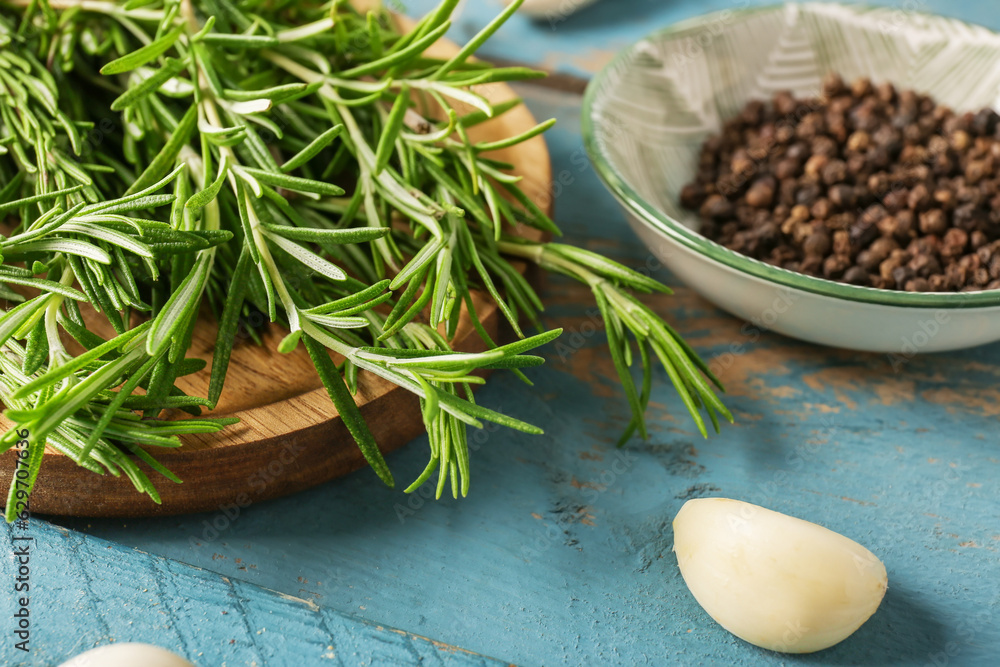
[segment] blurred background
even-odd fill
[[[519,60],[554,71],[588,78],[610,61],[614,54],[656,29],[709,12],[779,4],[769,0],[701,0],[697,2],[677,0],[527,0],[519,16],[513,17],[503,29],[489,41],[480,52],[481,57],[507,59],[516,53]],[[964,0],[960,2],[945,0],[874,0],[857,4],[895,8],[901,13],[922,12],[940,14],[983,25],[992,29],[1000,29],[1000,17],[996,3],[985,0]],[[466,0],[448,37],[462,43],[491,21],[505,4],[505,0]],[[420,15],[437,5],[437,0],[386,0],[387,7],[397,3],[410,14]]]

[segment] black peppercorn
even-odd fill
[[[851,185],[843,184],[837,184],[830,187],[827,194],[828,198],[833,205],[840,209],[848,209],[854,207],[857,200],[854,189]]]
[[[870,284],[870,276],[868,271],[859,266],[852,266],[844,272],[843,278],[843,282],[850,284],[864,286]]]
[[[920,231],[925,234],[931,234],[940,235],[945,233],[948,228],[948,223],[944,212],[940,209],[932,209],[921,214],[919,218],[920,224]]]
[[[812,183],[804,183],[798,190],[795,196],[795,203],[806,206],[811,206],[819,197],[822,191],[819,185]]]
[[[768,176],[763,176],[755,181],[748,190],[745,196],[746,202],[753,207],[764,208],[771,206],[774,199],[776,184],[774,177]]]
[[[998,117],[996,113],[990,109],[983,109],[975,114],[972,121],[971,128],[972,132],[980,136],[992,135],[996,129]]]
[[[826,255],[830,250],[831,246],[831,239],[829,233],[824,230],[818,230],[813,232],[807,237],[803,243],[803,251],[807,256],[822,257]]]
[[[1000,289],[1000,116],[991,110],[959,114],[912,90],[898,90],[890,83],[860,79],[848,85],[833,72],[824,79],[822,98],[800,100],[786,90],[776,93],[770,102],[753,101],[704,143],[696,162],[695,179],[680,191],[681,206],[701,213],[703,234],[734,250],[784,268],[851,284],[912,291],[956,291]]]
[[[715,194],[708,197],[704,203],[700,208],[701,214],[706,217],[721,219],[729,217],[733,214],[734,208],[731,202],[721,195]]]

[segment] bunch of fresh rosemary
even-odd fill
[[[522,135],[491,143],[470,142],[467,129],[513,107],[484,100],[472,86],[539,76],[523,68],[495,68],[469,58],[521,3],[515,2],[451,59],[434,59],[424,52],[446,32],[457,0],[447,0],[402,35],[383,10],[360,13],[341,0],[318,4],[286,0],[6,0],[0,11],[0,211],[6,236],[0,237],[0,296],[12,306],[0,315],[0,397],[15,428],[30,430],[30,483],[36,480],[46,442],[96,473],[127,474],[138,489],[158,498],[136,459],[174,480],[148,450],[181,445],[177,435],[221,429],[227,420],[196,418],[220,399],[239,321],[256,312],[290,330],[279,350],[305,346],[328,393],[374,471],[389,485],[393,479],[353,399],[360,369],[373,373],[419,396],[430,441],[430,463],[410,491],[437,473],[438,495],[449,481],[454,494],[468,492],[467,428],[488,420],[531,433],[539,429],[475,404],[471,390],[478,369],[523,369],[543,362],[527,352],[557,337],[559,330],[524,338],[518,318],[538,324],[539,297],[507,258],[524,259],[589,284],[605,319],[611,351],[634,416],[626,437],[643,427],[654,359],[659,359],[703,433],[702,406],[717,429],[717,413],[732,419],[706,380],[716,382],[694,352],[632,292],[668,291],[658,282],[586,250],[560,244],[528,242],[507,232],[522,223],[558,235],[556,225],[522,192],[509,166],[489,157],[490,151],[527,140],[551,126],[547,122]],[[187,396],[174,383],[205,365],[186,356],[199,313],[207,303],[219,322],[208,397]],[[488,291],[521,339],[498,347],[477,323],[472,289]],[[464,303],[489,351],[468,355],[449,348]],[[107,340],[88,329],[83,316],[89,307],[101,313],[118,334]],[[196,417],[171,421],[153,419],[164,409],[183,409]],[[637,388],[630,370],[637,356],[644,373]],[[0,445],[10,449],[18,438],[11,428]]]

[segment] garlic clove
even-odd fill
[[[790,653],[808,653],[831,647],[855,632],[878,608],[888,586],[885,565],[866,548],[844,536],[816,524],[744,502],[720,498],[706,498],[687,501],[674,519],[674,548],[683,580],[705,611],[729,632],[761,648]]]
[[[61,664],[60,667],[195,667],[189,661],[165,649],[149,644],[129,642],[103,645],[80,654]]]

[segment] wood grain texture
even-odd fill
[[[522,665],[729,665],[741,667],[842,667],[846,665],[979,667],[996,664],[1000,643],[1000,452],[998,440],[1000,345],[946,354],[916,356],[895,368],[888,358],[821,348],[770,334],[725,314],[687,289],[650,301],[720,372],[739,422],[706,442],[696,433],[663,372],[653,382],[650,441],[614,447],[630,415],[585,290],[556,277],[539,292],[548,306],[546,324],[568,328],[559,343],[547,350],[550,364],[527,371],[534,388],[499,373],[477,397],[482,404],[546,428],[541,438],[507,431],[475,432],[470,497],[458,501],[392,492],[372,483],[367,470],[289,497],[241,508],[239,515],[213,514],[141,519],[60,519],[74,530],[44,543],[39,562],[37,655],[20,656],[10,642],[0,645],[0,664],[50,665],[99,641],[160,637],[201,666],[318,665],[313,637],[342,628],[323,624],[334,608]],[[882,607],[854,636],[829,650],[806,656],[787,656],[752,647],[725,632],[699,607],[676,570],[670,521],[685,499],[709,494],[740,498],[821,523],[864,543],[887,564],[891,586]],[[560,118],[547,138],[554,164],[558,218],[569,239],[675,284],[630,231],[617,204],[588,167],[579,132],[579,99],[530,86],[519,89],[538,117]],[[490,55],[558,66],[595,61],[594,52],[617,49],[674,20],[737,5],[731,0],[607,0],[554,25],[515,18],[485,47]],[[231,605],[261,608],[252,591],[258,586],[314,602],[323,613],[298,616],[317,628],[276,624],[249,614],[248,630],[199,600],[214,571],[231,581]],[[335,665],[378,664],[385,644],[379,634],[337,634]],[[1000,27],[994,2],[925,0],[917,7]],[[388,457],[400,477],[419,474],[426,462],[424,437]],[[493,17],[497,4],[467,2],[455,38],[469,35]],[[148,569],[149,554],[112,546],[101,537],[170,558],[131,585],[127,575]],[[438,659],[416,652],[388,664],[436,665]],[[177,559],[206,569],[183,577]],[[0,559],[0,576],[11,578],[13,559]],[[436,2],[411,0],[415,13]],[[892,1],[903,12],[915,5]]]
[[[174,514],[209,510],[234,502],[249,503],[288,494],[354,471],[367,464],[329,399],[302,345],[290,354],[279,354],[275,348],[288,331],[272,324],[260,347],[247,338],[233,350],[224,392],[217,408],[205,416],[239,418],[241,422],[218,433],[182,436],[183,447],[174,450],[150,448],[159,461],[183,480],[182,484],[171,483],[140,461],[139,466],[150,476],[161,495],[161,505],[137,491],[127,477],[100,476],[77,466],[74,460],[49,447],[31,501],[32,511],[47,514],[77,516],[138,516]],[[359,375],[358,404],[383,452],[401,447],[424,431],[417,397],[364,370]],[[549,192],[551,179],[549,156],[542,136],[490,155],[515,165],[515,173],[523,178],[521,185],[528,195]],[[537,124],[530,111],[523,105],[469,130],[471,141],[490,141],[513,136]],[[473,301],[485,330],[495,339],[502,334],[502,314],[487,294],[473,293]],[[211,360],[216,330],[214,322],[208,317],[196,328],[189,356]],[[463,314],[452,345],[458,351],[480,351],[485,348],[462,305]],[[211,363],[204,371],[179,379],[177,385],[190,395],[207,395]],[[505,83],[476,86],[475,90],[494,104],[517,97]],[[14,467],[14,451],[0,455],[0,486],[7,487]],[[453,43],[443,41],[427,51],[431,56],[448,57],[458,49]],[[539,231],[525,227],[517,232],[535,240],[543,236]],[[0,429],[11,425],[0,418]]]
[[[890,666],[978,667],[995,664],[1000,644],[1000,444],[996,433],[1000,410],[1000,345],[900,360],[809,345],[768,333],[720,311],[688,289],[643,299],[671,322],[719,373],[738,424],[706,440],[699,435],[662,369],[654,374],[649,414],[650,440],[614,445],[631,418],[588,288],[554,276],[541,289],[546,325],[566,327],[559,341],[541,350],[548,363],[528,370],[529,388],[508,373],[497,373],[476,398],[481,404],[546,429],[542,437],[500,429],[473,432],[469,497],[434,501],[432,482],[411,496],[373,484],[367,470],[297,494],[240,509],[239,515],[211,514],[135,520],[64,520],[63,525],[371,619],[521,665],[564,665],[796,667]],[[727,633],[702,610],[682,581],[672,549],[671,519],[688,498],[719,495],[753,502],[824,525],[865,545],[886,564],[890,587],[880,610],[854,635],[826,652],[792,657],[755,648]],[[519,90],[538,117],[560,119],[547,138],[553,160],[557,218],[568,240],[677,285],[630,231],[619,207],[584,160],[579,127],[579,98],[523,85]],[[417,476],[427,462],[424,436],[387,458],[402,479]],[[618,0],[623,15],[637,15],[647,0]],[[42,591],[42,599],[71,600],[69,593]],[[182,588],[166,594],[172,600],[195,592]]]
[[[250,583],[61,529],[41,522],[33,522],[28,531],[5,526],[1,534],[7,544],[14,538],[30,537],[32,580],[39,583],[32,592],[30,653],[19,651],[7,640],[0,649],[1,664],[23,667],[51,667],[96,646],[128,642],[154,643],[183,656],[199,667],[279,667],[285,665],[375,665],[391,667],[416,664],[440,667],[503,667],[504,663],[456,647],[317,605],[312,601],[255,586]],[[17,562],[7,557],[0,566],[0,572],[10,581],[16,576]],[[66,605],[51,604],[54,590],[66,596]]]

